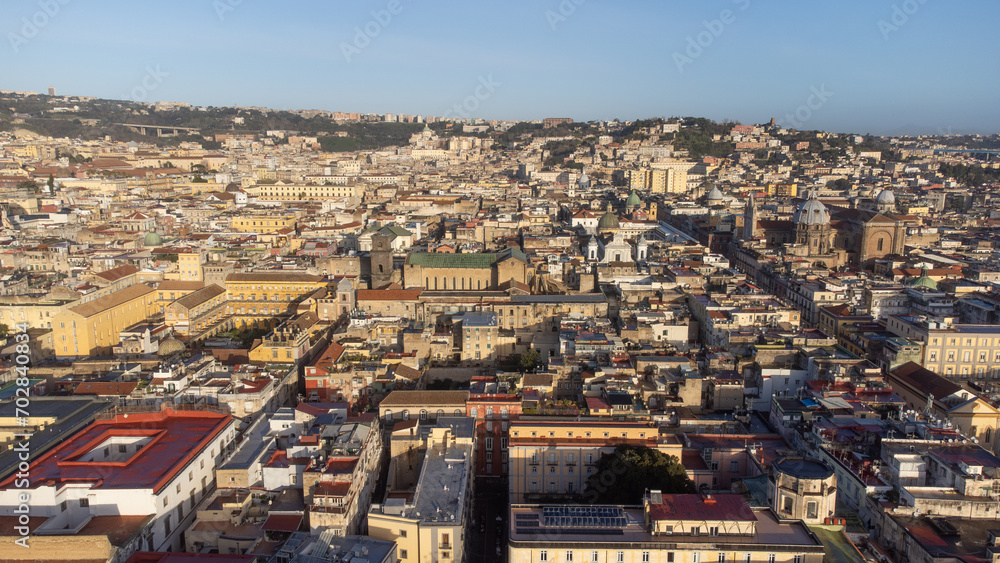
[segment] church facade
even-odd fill
[[[784,247],[785,255],[810,261],[812,266],[834,269],[845,265],[870,267],[874,261],[889,255],[904,254],[907,229],[921,225],[917,217],[895,213],[895,199],[887,189],[882,192],[869,209],[828,206],[820,201],[815,191],[801,204],[791,221],[760,218],[756,200],[751,196],[745,211],[742,238],[747,244],[760,239],[768,247]]]

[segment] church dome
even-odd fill
[[[830,221],[830,213],[824,204],[819,201],[816,191],[814,190],[810,192],[809,198],[800,206],[793,219],[796,224],[802,224],[807,226],[828,224]]]
[[[162,237],[155,232],[151,232],[146,234],[143,240],[143,246],[148,247],[153,247],[158,246],[162,244]]]
[[[600,217],[598,224],[598,231],[616,230],[620,227],[619,220],[615,214],[609,210],[605,214]]]
[[[714,202],[721,203],[723,199],[723,193],[719,190],[717,186],[714,186],[712,190],[708,194],[707,198],[709,202]]]
[[[641,207],[641,199],[634,189],[628,197],[625,203],[626,207]]]
[[[587,175],[585,171],[584,171],[578,180],[578,186],[581,188],[589,188],[591,185],[591,180]]]
[[[172,337],[169,337],[160,343],[158,354],[161,356],[168,356],[185,351],[185,345],[178,340]]]
[[[887,189],[880,192],[877,197],[876,203],[880,205],[895,205],[895,199],[894,194],[891,190]]]
[[[937,282],[932,278],[928,276],[928,271],[925,267],[922,271],[922,275],[914,280],[910,285],[912,287],[917,287],[930,289],[935,290],[938,288]]]

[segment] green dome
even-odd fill
[[[628,197],[625,203],[626,207],[637,207],[641,206],[641,201],[639,196],[634,189]]]
[[[935,290],[939,287],[936,281],[928,276],[928,271],[925,267],[922,272],[922,275],[914,280],[910,285],[912,287],[921,287],[930,289]]]
[[[158,246],[162,244],[162,238],[156,232],[151,232],[144,236],[143,243],[144,246],[149,247]]]
[[[612,230],[620,228],[619,221],[616,215],[610,211],[608,211],[599,219],[598,226],[598,231]]]

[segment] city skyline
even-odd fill
[[[85,9],[67,0],[7,4],[0,8],[7,42],[4,89],[43,91],[52,84],[58,93],[151,102],[168,101],[217,106],[242,106],[523,120],[565,115],[579,121],[688,116],[761,124],[772,117],[787,127],[880,135],[994,133],[1000,130],[1000,113],[990,102],[998,84],[988,27],[1000,8],[984,1],[957,5],[920,1],[873,3],[851,2],[805,8],[785,2],[764,5],[753,0],[729,0],[694,6],[633,2],[611,6],[593,1],[513,2],[498,6],[428,6],[401,0],[340,7],[304,2],[300,10],[221,0],[136,8],[120,2],[100,2]],[[150,21],[159,28],[185,30],[174,34],[151,33]]]

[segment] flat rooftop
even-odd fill
[[[68,483],[91,483],[93,487],[116,489],[151,489],[158,492],[188,463],[232,422],[232,416],[206,411],[179,411],[168,410],[156,413],[143,413],[119,416],[109,421],[98,421],[59,445],[30,465],[32,487],[54,486],[58,487]],[[141,441],[141,447],[127,458],[97,459],[102,448],[118,449],[112,440]],[[0,489],[13,487],[13,476],[0,483]]]
[[[551,547],[571,547],[624,544],[647,544],[653,549],[667,549],[670,544],[705,544],[735,546],[746,545],[752,550],[755,545],[764,550],[767,546],[800,546],[802,551],[823,553],[823,546],[800,521],[779,521],[769,509],[752,509],[752,517],[756,519],[756,533],[752,535],[726,536],[654,535],[647,530],[644,523],[644,509],[640,506],[608,507],[621,509],[622,518],[612,518],[609,525],[589,527],[546,526],[545,505],[512,505],[509,527],[511,543],[526,543],[539,542]],[[525,526],[526,522],[537,524]],[[692,518],[699,516],[692,513]]]
[[[471,486],[466,482],[470,473],[469,464],[473,463],[473,444],[460,441],[452,444],[449,439],[447,444],[438,443],[427,449],[423,466],[413,500],[413,510],[407,515],[412,518],[419,518],[426,522],[445,522],[452,524],[462,521],[465,496]]]

